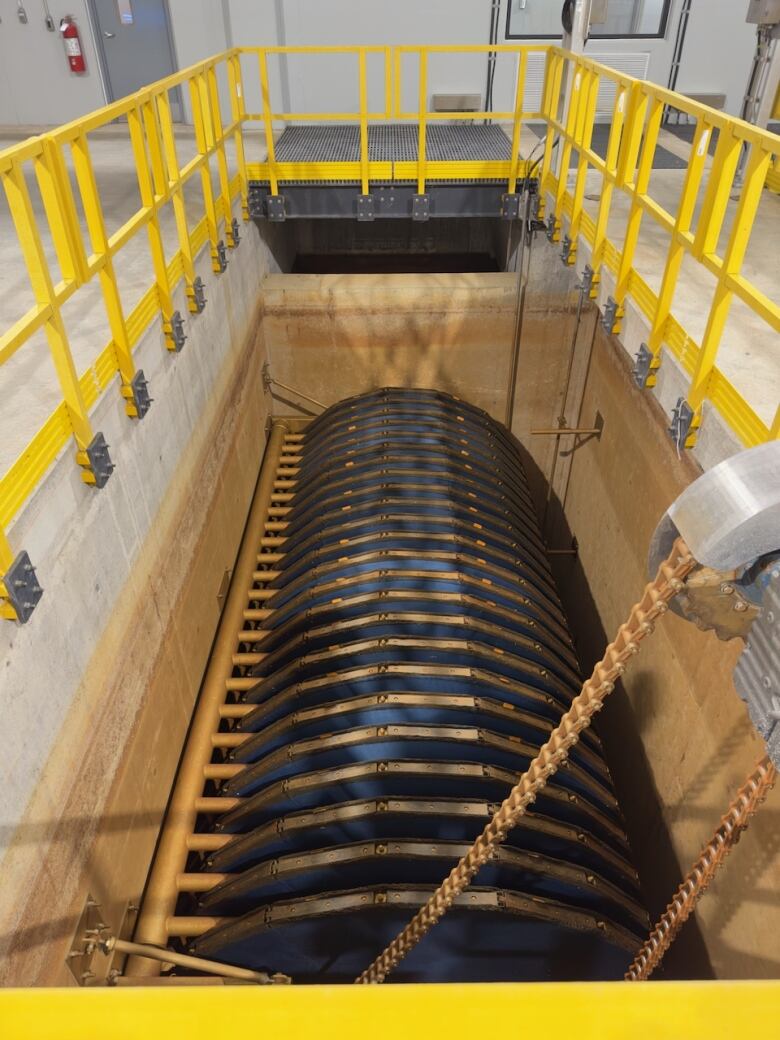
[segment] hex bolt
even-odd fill
[[[726,595],[730,595],[734,593],[734,587],[732,584],[723,582],[720,586],[720,592]]]
[[[737,600],[734,604],[733,610],[739,612],[745,612],[748,606],[746,602],[742,600]]]

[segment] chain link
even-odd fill
[[[494,848],[501,844],[550,778],[566,761],[581,732],[588,727],[625,668],[628,660],[639,651],[639,642],[652,632],[654,620],[667,611],[669,601],[683,588],[683,580],[695,563],[683,539],[677,539],[668,558],[661,564],[655,577],[645,588],[641,600],[632,607],[627,621],[620,626],[616,636],[549,738],[473,845],[409,923],[393,941],[355,981],[362,984],[383,982],[386,977],[441,918],[491,856]]]
[[[776,769],[768,758],[764,756],[740,789],[714,834],[703,850],[661,917],[625,974],[626,981],[646,980],[658,966],[683,925],[712,881],[719,867],[737,842],[748,823],[775,783],[777,776]]]

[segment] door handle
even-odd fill
[[[104,31],[103,36],[108,39],[114,38],[116,34],[114,32]]]

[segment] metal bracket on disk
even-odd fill
[[[177,310],[173,312],[169,321],[163,323],[163,329],[166,336],[166,344],[171,351],[178,353],[182,348],[187,338],[184,329],[184,320],[179,310]]]
[[[430,214],[430,196],[427,194],[416,194],[412,196],[412,204],[411,217],[413,221],[428,221]]]
[[[640,389],[644,389],[648,387],[648,381],[654,369],[658,367],[657,359],[645,343],[642,343],[635,357],[635,362],[632,373],[635,382]]]
[[[610,334],[616,331],[615,327],[619,314],[620,306],[613,296],[609,296],[605,305],[603,315],[601,319],[601,323],[604,329]]]
[[[564,235],[561,240],[561,247],[560,256],[563,263],[568,266],[572,261],[572,250],[573,242],[569,235]]]
[[[131,418],[143,419],[148,411],[152,401],[148,391],[148,382],[145,377],[143,371],[139,369],[133,377],[130,383],[122,386],[122,396],[127,400],[126,411]]]
[[[99,489],[104,487],[115,467],[110,458],[108,446],[102,433],[98,431],[84,452],[78,452],[77,459],[81,465],[88,467],[84,475],[85,482],[94,486]]]
[[[513,193],[504,193],[501,197],[501,209],[500,214],[503,219],[508,220],[513,220],[518,219],[520,212],[520,202],[522,197],[520,193],[515,192]]]
[[[283,222],[286,217],[284,196],[279,194],[276,195],[268,194],[265,197],[265,215],[268,220],[274,222]]]
[[[214,263],[213,265],[216,273],[224,273],[228,263],[226,246],[223,240],[219,240],[216,245],[215,250],[215,255],[213,258]]]
[[[5,598],[12,608],[15,615],[14,619],[23,624],[27,622],[43,594],[43,590],[38,583],[35,570],[26,551],[21,551],[0,580],[5,589]]]
[[[233,249],[239,245],[241,240],[239,221],[234,217],[231,222],[231,236]]]
[[[90,895],[88,895],[84,908],[77,924],[71,949],[66,957],[66,964],[79,985],[89,985],[96,977],[96,973],[93,969],[93,962],[96,954],[99,950],[99,941],[108,928],[102,919],[101,905]]]
[[[550,213],[547,218],[546,225],[546,234],[548,241],[553,242],[557,233],[557,221],[554,213]]]
[[[247,207],[250,218],[255,220],[265,218],[266,214],[265,209],[266,191],[264,186],[255,182],[251,182],[248,186],[247,199]]]
[[[373,196],[369,194],[365,195],[361,194],[357,196],[356,205],[356,217],[359,222],[368,221],[373,221],[375,217],[374,204]]]
[[[696,413],[684,397],[679,397],[672,413],[671,421],[668,431],[678,451],[692,447],[695,439],[695,421]]]

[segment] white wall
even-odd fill
[[[254,45],[284,43],[291,45],[344,44],[487,43],[491,0],[370,0],[169,0],[178,67],[184,67],[234,44]],[[75,76],[68,70],[59,33],[48,33],[36,7],[28,3],[29,24],[19,24],[14,7],[8,0],[0,11],[0,124],[40,124],[65,122],[105,103],[84,0],[71,0],[68,6],[80,27],[87,65],[85,76]],[[681,91],[727,93],[727,112],[738,113],[748,75],[755,37],[754,29],[745,22],[746,0],[694,0],[678,86]],[[357,60],[344,55],[325,57],[290,57],[285,62],[271,57],[269,65],[272,101],[278,111],[290,104],[297,111],[355,111],[357,107]],[[649,80],[667,84],[681,0],[673,1],[665,40],[590,40],[586,54],[647,54]],[[484,93],[486,60],[483,54],[431,57],[427,93],[455,91]],[[494,88],[494,108],[512,108],[515,69],[511,58],[499,59]],[[260,93],[256,61],[244,60],[244,78],[249,111],[260,111]],[[381,62],[376,58],[369,63],[370,106],[378,110],[383,102]],[[411,111],[417,106],[415,64],[409,59],[403,66],[404,106]],[[506,4],[518,0],[503,0],[499,40],[503,41]],[[55,18],[65,12],[52,8]]]
[[[0,8],[0,124],[17,125],[38,125],[63,123],[102,106],[105,101],[85,0],[68,0],[67,5],[49,4],[56,22],[65,13],[71,13],[79,29],[86,66],[85,74],[75,74],[70,71],[59,32],[50,32],[45,28],[43,8],[40,2],[26,4],[29,21],[24,25],[18,21],[15,3],[3,2]]]

